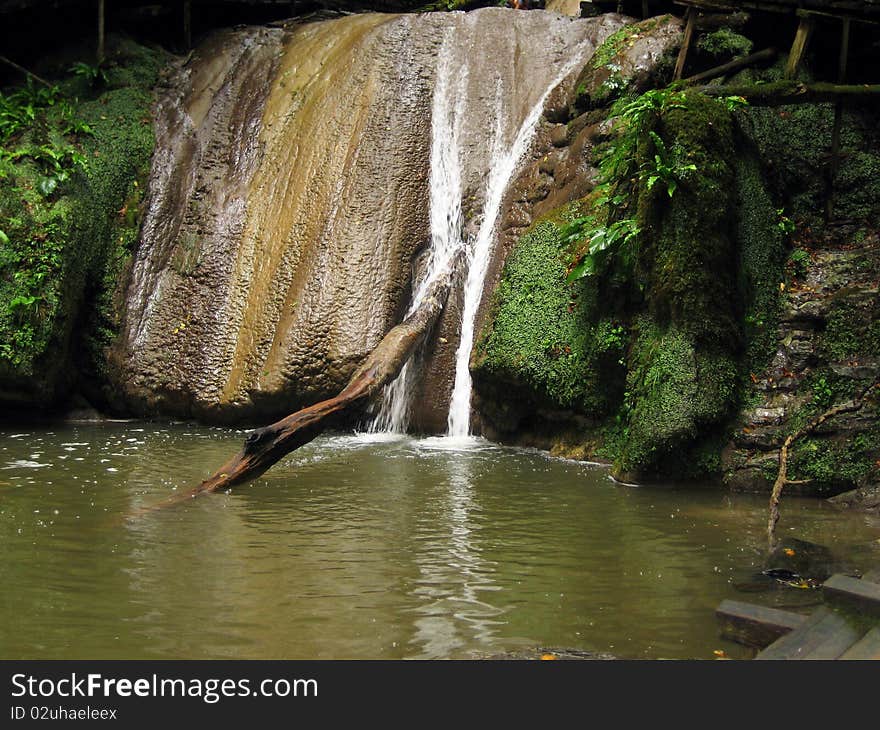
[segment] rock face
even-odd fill
[[[789,265],[790,284],[784,294],[775,353],[768,369],[753,376],[754,404],[740,415],[740,425],[724,455],[727,485],[735,490],[766,491],[775,479],[779,446],[791,428],[806,413],[817,412],[880,379],[880,360],[876,331],[880,308],[877,279],[880,268],[880,237],[875,233],[853,246],[850,231],[830,230],[802,257],[796,267]],[[873,402],[862,409],[827,422],[817,433],[797,443],[790,461],[793,479],[805,479],[807,483],[786,487],[786,492],[827,495],[858,486],[861,490],[839,500],[844,503],[863,501],[864,506],[877,505],[869,487],[872,463],[880,451],[880,420]]]
[[[428,178],[432,97],[439,49],[451,37],[463,62],[469,60],[465,93],[474,117],[461,142],[466,161],[462,180],[470,209],[479,215],[483,181],[492,150],[487,148],[487,125],[501,125],[504,136],[514,134],[559,65],[571,52],[588,52],[622,24],[621,18],[581,20],[544,12],[483,11],[402,16],[370,14],[284,28],[247,29],[220,34],[200,48],[172,79],[158,105],[157,136],[148,210],[128,292],[124,328],[113,356],[113,378],[127,406],[143,413],[167,412],[225,421],[280,414],[335,393],[408,305],[414,266],[430,238]],[[449,342],[426,367],[423,425],[437,424],[445,410],[451,371],[442,356],[458,344],[454,302],[438,336]],[[488,114],[503,97],[505,115]]]

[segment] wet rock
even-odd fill
[[[828,501],[836,506],[857,509],[869,512],[880,513],[880,484],[874,484],[867,485],[832,497]]]
[[[480,211],[494,146],[486,137],[497,130],[502,145],[508,145],[575,47],[585,54],[625,23],[617,16],[581,21],[549,13],[520,13],[490,7],[476,12],[394,15],[362,14],[297,26],[241,29],[217,34],[202,45],[163,89],[157,112],[157,136],[148,207],[128,291],[123,333],[112,357],[112,380],[130,408],[145,414],[165,412],[223,421],[273,417],[335,393],[408,307],[415,260],[429,234],[429,177],[432,101],[441,47],[452,70],[464,66],[475,45],[499,63],[471,65],[466,85],[454,96],[464,100],[466,119],[460,133],[466,211]],[[416,421],[432,430],[444,427],[458,338],[459,304],[454,296],[436,334],[449,342],[436,352],[428,348]],[[548,177],[541,174],[524,199],[532,205],[548,197]],[[530,73],[504,60],[527,57]],[[528,225],[530,217],[518,214],[506,227]],[[501,73],[505,94],[500,111],[496,94]]]

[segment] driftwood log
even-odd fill
[[[412,353],[442,313],[457,267],[454,261],[447,274],[434,282],[419,307],[396,326],[389,331],[353,375],[344,389],[337,395],[296,412],[268,426],[256,429],[249,433],[241,450],[211,476],[189,492],[181,493],[152,507],[149,511],[185,501],[203,494],[225,489],[257,478],[290,452],[308,443],[337,422],[340,416],[352,414],[365,407],[380,390],[397,376]]]

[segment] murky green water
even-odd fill
[[[261,479],[230,494],[214,495],[128,521],[123,517],[199,481],[237,449],[242,433],[180,425],[121,423],[0,431],[0,658],[397,658],[469,657],[546,646],[610,652],[623,657],[711,657],[715,648],[740,656],[737,648],[718,639],[713,610],[727,596],[754,601],[732,585],[760,566],[766,499],[704,491],[625,487],[611,482],[602,468],[484,444],[455,451],[443,439],[378,441],[356,436],[325,437],[295,453]],[[880,520],[833,510],[817,502],[787,498],[783,505],[783,526],[799,537],[833,546],[856,570],[880,561]]]

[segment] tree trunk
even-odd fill
[[[254,430],[247,437],[241,450],[211,476],[189,492],[177,495],[151,508],[157,509],[207,493],[228,488],[257,478],[287,454],[311,441],[343,415],[348,415],[366,406],[379,391],[396,377],[414,350],[442,313],[457,265],[452,265],[445,276],[436,281],[420,306],[402,322],[390,330],[354,374],[344,389],[336,396],[303,409],[265,427]]]

